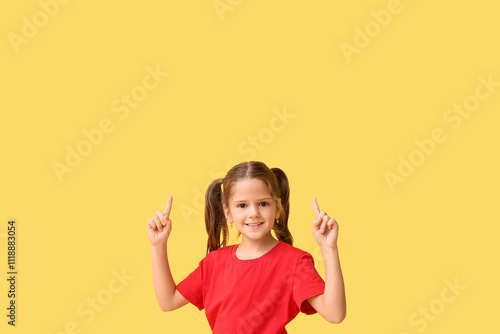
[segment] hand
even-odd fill
[[[173,196],[169,196],[164,213],[158,210],[151,220],[148,221],[147,226],[147,231],[151,246],[165,244],[168,238],[172,228],[172,222],[169,217],[172,205]]]
[[[338,231],[339,227],[338,224],[334,218],[327,215],[325,211],[320,212],[319,207],[317,201],[315,197],[313,197],[313,207],[316,218],[312,223],[312,231],[314,236],[320,247],[325,248],[337,248],[337,243]]]

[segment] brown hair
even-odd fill
[[[252,179],[257,178],[265,182],[268,186],[270,192],[280,212],[279,223],[273,225],[273,229],[279,241],[293,245],[293,239],[288,227],[289,205],[289,194],[290,192],[288,180],[284,172],[278,168],[268,168],[263,162],[257,161],[240,162],[231,168],[223,179],[220,178],[213,181],[208,187],[205,197],[205,224],[208,235],[207,250],[207,254],[210,252],[226,246],[229,233],[223,208],[224,203],[228,208],[232,189],[235,183],[244,179]],[[223,185],[223,191],[221,191],[221,185]],[[222,233],[222,243],[220,239]]]

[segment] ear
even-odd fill
[[[279,202],[278,210],[277,210],[275,219],[278,219],[280,217],[281,213],[281,209],[280,209],[282,206],[281,202],[281,198],[278,198]]]
[[[225,216],[225,217],[228,222],[232,222],[233,220],[228,208],[227,207],[224,203],[223,205],[223,209]]]

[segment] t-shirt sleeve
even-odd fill
[[[204,259],[199,262],[198,267],[194,271],[190,273],[187,277],[177,284],[176,288],[189,302],[195,306],[200,310],[204,310],[203,293],[203,270],[205,259]]]
[[[293,292],[294,300],[300,311],[306,314],[313,314],[317,312],[310,304],[307,300],[308,298],[319,295],[324,293],[325,282],[319,274],[314,266],[314,259],[309,253],[305,252],[298,259],[293,282]]]

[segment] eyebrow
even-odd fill
[[[248,200],[236,200],[232,202],[236,203],[241,202],[245,202]],[[262,198],[257,201],[259,201],[269,199],[273,199],[269,197],[265,198]]]

